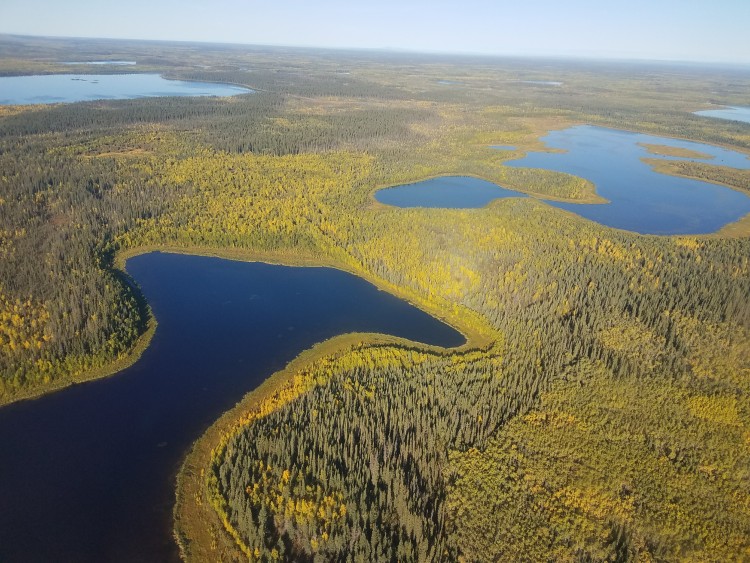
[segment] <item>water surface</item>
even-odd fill
[[[380,190],[375,193],[375,198],[382,203],[399,207],[459,208],[478,208],[483,207],[495,199],[511,197],[526,197],[524,194],[498,186],[492,183],[478,178],[458,176],[448,176],[435,178],[415,183]]]
[[[694,112],[697,115],[741,122],[750,123],[750,107],[729,106],[721,109],[705,110]]]
[[[550,205],[568,210],[606,226],[647,234],[700,234],[714,232],[750,213],[750,198],[743,193],[715,184],[658,173],[642,159],[684,160],[750,170],[750,158],[742,153],[706,144],[591,126],[578,126],[552,132],[542,139],[548,147],[559,152],[531,152],[522,158],[505,162],[506,166],[552,170],[585,178],[594,183],[598,194],[610,201],[604,204],[582,204],[548,201]],[[481,208],[494,199],[524,195],[476,178],[453,175],[376,191],[375,198],[382,203],[402,207]],[[708,158],[687,158],[651,154],[643,144],[682,148],[703,154]],[[490,148],[509,150],[514,147],[498,145]]]
[[[750,160],[742,153],[706,144],[591,126],[578,126],[552,132],[542,139],[548,147],[565,151],[556,153],[532,152],[523,158],[504,163],[509,166],[554,170],[571,174],[590,180],[595,184],[598,193],[611,203],[594,205],[553,202],[549,203],[605,225],[646,234],[697,234],[714,232],[750,212],[750,198],[742,193],[720,185],[657,173],[641,159],[648,158],[675,160],[688,160],[743,169],[750,169]],[[638,143],[664,145],[688,149],[709,155],[712,159],[694,159],[652,155]]]
[[[0,408],[0,559],[3,563],[30,562],[149,562],[177,560],[177,552],[171,537],[174,478],[187,448],[206,428],[250,390],[311,345],[338,334],[354,331],[377,331],[437,345],[456,346],[465,339],[449,326],[357,277],[331,268],[295,268],[190,256],[154,253],[130,259],[126,267],[142,288],[160,324],[151,344],[137,364],[113,377],[69,388],[35,400]]]
[[[115,66],[128,66],[137,65],[136,61],[128,60],[105,60],[103,61],[68,61],[60,63],[66,65],[85,65],[106,66],[110,65]]]
[[[112,75],[78,74],[56,74],[47,75],[0,77],[0,105],[16,105],[87,101],[103,99],[128,99],[144,97],[181,96],[230,96],[251,93],[249,89],[233,85],[173,80],[167,80],[156,74],[116,74]]]
[[[558,81],[538,80],[522,80],[521,82],[525,84],[537,85],[544,86],[562,86],[563,82]]]

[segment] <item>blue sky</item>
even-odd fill
[[[352,0],[71,0],[0,0],[0,33],[43,35],[201,41],[280,45],[369,48],[466,53],[710,61],[750,64],[750,0],[453,0],[377,0],[371,3]]]

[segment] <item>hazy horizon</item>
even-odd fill
[[[725,0],[719,9],[715,2],[665,0],[657,4],[643,0],[607,3],[576,0],[563,4],[549,0],[538,0],[522,4],[471,0],[462,3],[385,0],[376,5],[330,0],[310,4],[300,0],[285,0],[269,5],[251,1],[218,0],[209,4],[193,0],[133,1],[126,4],[91,6],[83,0],[61,3],[48,0],[5,0],[0,8],[0,34],[47,37],[171,41],[306,48],[370,50],[433,54],[709,63],[750,65],[750,42],[746,38],[746,24],[750,19],[750,4],[741,0]]]
[[[385,47],[360,47],[332,46],[272,43],[254,43],[248,42],[168,39],[148,39],[128,37],[81,36],[75,35],[41,35],[0,32],[0,37],[30,38],[35,39],[100,41],[143,42],[183,44],[269,48],[350,52],[365,52],[400,55],[415,55],[499,59],[527,59],[543,61],[600,62],[658,64],[671,64],[679,66],[715,66],[741,69],[746,68],[750,69],[750,62],[730,61],[646,58],[606,57],[602,56],[538,54],[494,53],[428,50]]]

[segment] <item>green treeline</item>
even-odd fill
[[[216,82],[240,85],[264,92],[272,92],[276,94],[285,94],[301,97],[312,97],[331,96],[353,98],[401,99],[407,96],[403,90],[333,70],[321,71],[304,66],[296,68],[270,69],[254,69],[250,72],[233,70],[178,72],[173,75],[167,74],[167,78],[207,82]]]
[[[493,353],[461,357],[442,357],[406,350],[372,347],[328,368],[328,383],[315,387],[292,404],[261,419],[231,439],[216,470],[220,491],[227,499],[229,517],[251,552],[262,559],[274,551],[287,560],[312,559],[313,553],[326,560],[346,558],[361,560],[434,560],[457,555],[447,538],[445,522],[443,475],[449,449],[484,444],[500,423],[534,392],[530,389],[505,390],[509,382],[500,376],[500,361]]]
[[[241,131],[246,127],[259,124],[263,118],[279,112],[283,106],[283,99],[271,95],[256,94],[241,96],[233,102],[209,97],[194,97],[150,98],[104,102],[99,101],[62,104],[28,111],[7,116],[0,120],[0,137],[9,137],[50,133],[62,133],[69,138],[85,131],[93,138],[139,124],[167,123],[176,122],[176,127],[189,131],[215,120],[224,124],[235,119],[241,119],[241,123],[235,126]]]

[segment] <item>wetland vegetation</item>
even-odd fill
[[[331,265],[362,276],[461,329],[469,343],[456,351],[377,337],[335,339],[298,357],[228,411],[191,447],[179,477],[174,533],[182,558],[192,561],[255,559],[320,560],[486,560],[528,558],[579,561],[740,558],[750,556],[750,378],[750,232],[745,221],[730,234],[651,236],[610,228],[555,207],[610,197],[588,176],[507,165],[529,155],[564,156],[542,138],[586,123],[750,153],[750,125],[693,115],[708,99],[731,106],[749,105],[750,75],[742,70],[619,63],[542,61],[250,47],[0,37],[0,72],[5,75],[61,73],[59,62],[97,60],[96,52],[175,79],[227,83],[253,89],[254,95],[225,98],[154,98],[0,108],[0,402],[7,404],[95,376],[130,357],[149,325],[151,314],[139,287],[118,268],[126,256],[152,248],[308,265]],[[505,198],[478,209],[407,209],[379,205],[372,196],[379,188],[462,174],[538,197]],[[639,151],[662,176],[700,178],[705,186],[728,185],[747,198],[747,170]],[[221,408],[228,408],[256,383],[248,381]],[[91,74],[126,70],[90,64]],[[234,375],[252,371],[238,364]]]

